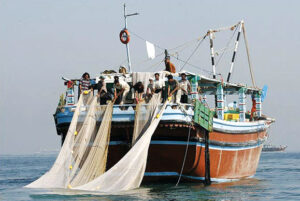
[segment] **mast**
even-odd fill
[[[214,56],[213,41],[213,32],[214,31],[210,30],[208,32],[210,40],[210,47],[211,59],[213,74],[213,78],[216,79],[216,74],[215,63]]]
[[[127,42],[126,47],[127,57],[128,67],[128,71],[131,72],[131,63],[130,54],[129,45]],[[125,29],[127,29],[127,17],[134,16],[134,15],[138,15],[140,13],[127,14],[126,11],[126,5],[124,2],[124,17],[125,25]]]
[[[231,65],[230,70],[227,77],[227,82],[231,81],[230,80],[230,77],[232,73],[234,64],[237,51],[238,48],[240,35],[242,30],[243,24],[244,23],[243,20],[240,23],[239,32],[238,30],[237,38],[235,42],[235,46],[231,62]]]

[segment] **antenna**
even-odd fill
[[[129,14],[126,13],[126,5],[124,2],[124,12],[125,28],[124,28],[126,31],[127,27],[127,17],[138,15],[139,15],[139,13],[135,13]],[[126,45],[127,58],[128,64],[128,71],[131,72],[131,63],[130,56],[129,45],[127,42]]]

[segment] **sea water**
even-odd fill
[[[300,200],[300,153],[290,153],[278,152],[268,153],[266,152],[262,154],[256,175],[252,178],[242,180],[234,182],[214,184],[206,187],[201,184],[189,183],[180,183],[176,188],[175,183],[157,183],[149,185],[143,185],[138,189],[118,194],[110,195],[77,195],[69,191],[57,191],[28,189],[22,187],[28,184],[36,179],[49,169],[52,165],[56,157],[56,154],[22,155],[6,155],[0,156],[0,200],[80,200],[85,200],[89,201],[96,200],[165,200],[173,201],[192,200]]]

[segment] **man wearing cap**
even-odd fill
[[[130,86],[124,81],[118,79],[120,78],[117,76],[115,76],[114,79],[114,101],[115,101],[119,98],[117,97],[122,97],[122,99],[120,103],[120,105],[123,105],[130,90]]]
[[[106,101],[110,99],[109,94],[108,94],[106,85],[105,78],[102,74],[99,78],[100,78],[100,79],[97,85],[98,92],[97,96],[100,97],[100,105],[102,105],[106,104]]]
[[[176,103],[180,104],[179,103],[181,102],[182,103],[188,103],[188,94],[189,94],[191,90],[191,86],[189,81],[186,79],[186,75],[185,73],[181,73],[181,80],[179,82],[179,90],[178,88],[176,99]]]

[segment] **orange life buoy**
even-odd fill
[[[130,40],[130,36],[129,33],[127,29],[123,29],[120,33],[119,38],[120,36],[120,40],[123,44],[127,44]]]

